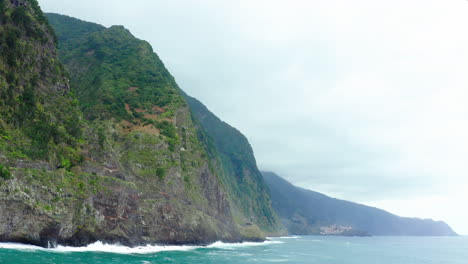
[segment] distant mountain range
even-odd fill
[[[426,219],[400,217],[380,209],[329,197],[320,193],[301,188],[293,185],[284,179],[272,172],[262,172],[264,178],[270,189],[273,208],[276,210],[290,234],[304,235],[308,234],[319,235],[361,235],[384,236],[452,236],[457,235],[445,222]]]

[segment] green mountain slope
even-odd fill
[[[319,193],[297,187],[288,182],[272,172],[262,172],[265,179],[270,188],[272,198],[273,206],[280,216],[286,227],[291,234],[312,234],[316,235],[325,233],[327,234],[350,235],[388,235],[393,236],[397,235],[416,236],[451,236],[456,234],[446,223],[439,221],[438,222],[428,219],[409,218],[396,216],[380,209],[342,200],[332,198]],[[349,230],[346,228],[353,228]]]
[[[88,25],[78,20],[64,17],[60,20],[58,15],[50,15],[52,25],[59,28],[57,34],[64,44],[60,43],[60,54],[61,60],[67,68],[71,78],[72,84],[78,96],[82,110],[88,119],[103,118],[113,118],[131,121],[135,118],[139,118],[149,122],[153,118],[143,116],[147,114],[159,113],[163,118],[173,118],[176,112],[185,102],[178,92],[176,83],[161,61],[147,42],[137,39],[131,35],[129,31],[121,26],[106,28],[79,36],[72,34],[83,32],[75,29],[76,25],[67,31],[67,25],[73,25],[72,21],[77,21],[78,25]]]
[[[36,1],[8,1],[2,0],[0,4],[0,93],[1,99],[0,107],[0,148],[5,157],[18,158],[24,157],[41,158],[57,164],[64,160],[71,160],[76,161],[76,148],[81,135],[80,121],[81,117],[77,107],[77,103],[70,91],[69,82],[65,77],[63,68],[57,58],[54,43],[55,36],[40,9]]]
[[[170,137],[169,144],[176,145],[180,138],[171,137],[174,133],[169,128],[167,120],[177,119],[174,113],[188,102],[198,129],[197,133],[211,161],[211,167],[219,176],[228,195],[235,221],[248,231],[242,233],[247,236],[262,233],[255,229],[257,225],[266,233],[277,233],[280,229],[281,225],[272,208],[267,188],[256,165],[252,150],[246,138],[235,129],[221,121],[195,99],[188,96],[179,89],[173,78],[146,42],[136,39],[124,28],[116,26],[106,29],[95,24],[56,14],[47,14],[60,40],[60,56],[69,71],[84,114],[89,119],[105,119],[110,116],[121,121],[129,130],[137,126],[151,126],[161,130],[161,134]],[[181,93],[186,100],[180,98]],[[209,115],[208,119],[203,117]]]

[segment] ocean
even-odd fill
[[[54,249],[46,249],[27,245],[7,243],[0,243],[0,263],[24,264],[41,263],[65,263],[69,264],[80,263],[90,263],[115,264],[119,263],[134,264],[166,263],[203,264],[285,263],[332,264],[468,264],[468,237],[461,236],[457,237],[333,237],[311,236],[292,236],[294,237],[272,238],[262,243],[252,243],[230,244],[218,242],[206,247],[184,246],[148,246],[133,248],[115,245],[106,245],[98,242],[86,247],[74,248],[60,246]]]

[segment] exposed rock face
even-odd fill
[[[70,86],[56,54],[54,35],[35,0],[11,1],[0,0],[0,32],[7,32],[8,39],[1,39],[0,75],[0,166],[0,229],[0,241],[14,241],[46,246],[58,243],[77,246],[88,244],[97,240],[132,245],[152,243],[177,244],[204,244],[217,241],[263,240],[265,235],[255,222],[246,225],[233,219],[233,196],[228,195],[221,179],[219,158],[210,153],[203,134],[194,123],[194,118],[172,77],[147,42],[135,39],[124,27],[103,28],[99,26],[89,26],[87,35],[82,37],[74,44],[67,42],[70,53],[65,59],[71,79],[71,88],[77,96],[71,95]],[[241,213],[234,211],[242,219],[249,219]]]
[[[196,244],[213,242],[217,240],[238,241],[242,239],[231,218],[226,198],[210,173],[206,171],[202,172],[204,181],[212,182],[203,190],[211,195],[206,199],[210,206],[203,207],[182,194],[175,196],[174,190],[148,192],[142,191],[149,182],[127,182],[96,176],[95,183],[78,182],[82,192],[70,189],[72,185],[66,187],[67,181],[73,181],[75,176],[61,170],[52,175],[33,169],[22,170],[16,169],[14,179],[3,184],[0,188],[0,240],[7,241],[23,242],[45,246],[50,242],[80,246],[99,240],[110,242],[116,242],[127,245],[135,245],[147,243]],[[57,180],[58,182],[32,186],[28,182],[32,178],[42,178],[46,181]],[[63,186],[63,192],[52,189],[57,186]]]
[[[0,229],[2,232],[0,236],[0,240],[5,241],[46,245],[48,240],[56,240],[60,230],[60,225],[49,216],[40,211],[21,202],[13,200],[7,201],[0,201],[0,212],[3,212],[0,216]]]

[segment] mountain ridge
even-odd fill
[[[285,226],[291,234],[314,234],[318,235],[323,233],[323,228],[332,226],[343,227],[349,227],[356,232],[351,232],[343,229],[335,228],[338,235],[342,233],[337,231],[343,231],[343,235],[374,235],[379,236],[392,235],[429,236],[433,235],[438,236],[447,236],[458,235],[444,222],[427,219],[400,217],[381,209],[330,197],[323,194],[302,188],[293,185],[284,179],[272,172],[261,172],[270,188],[273,206],[280,216]]]

